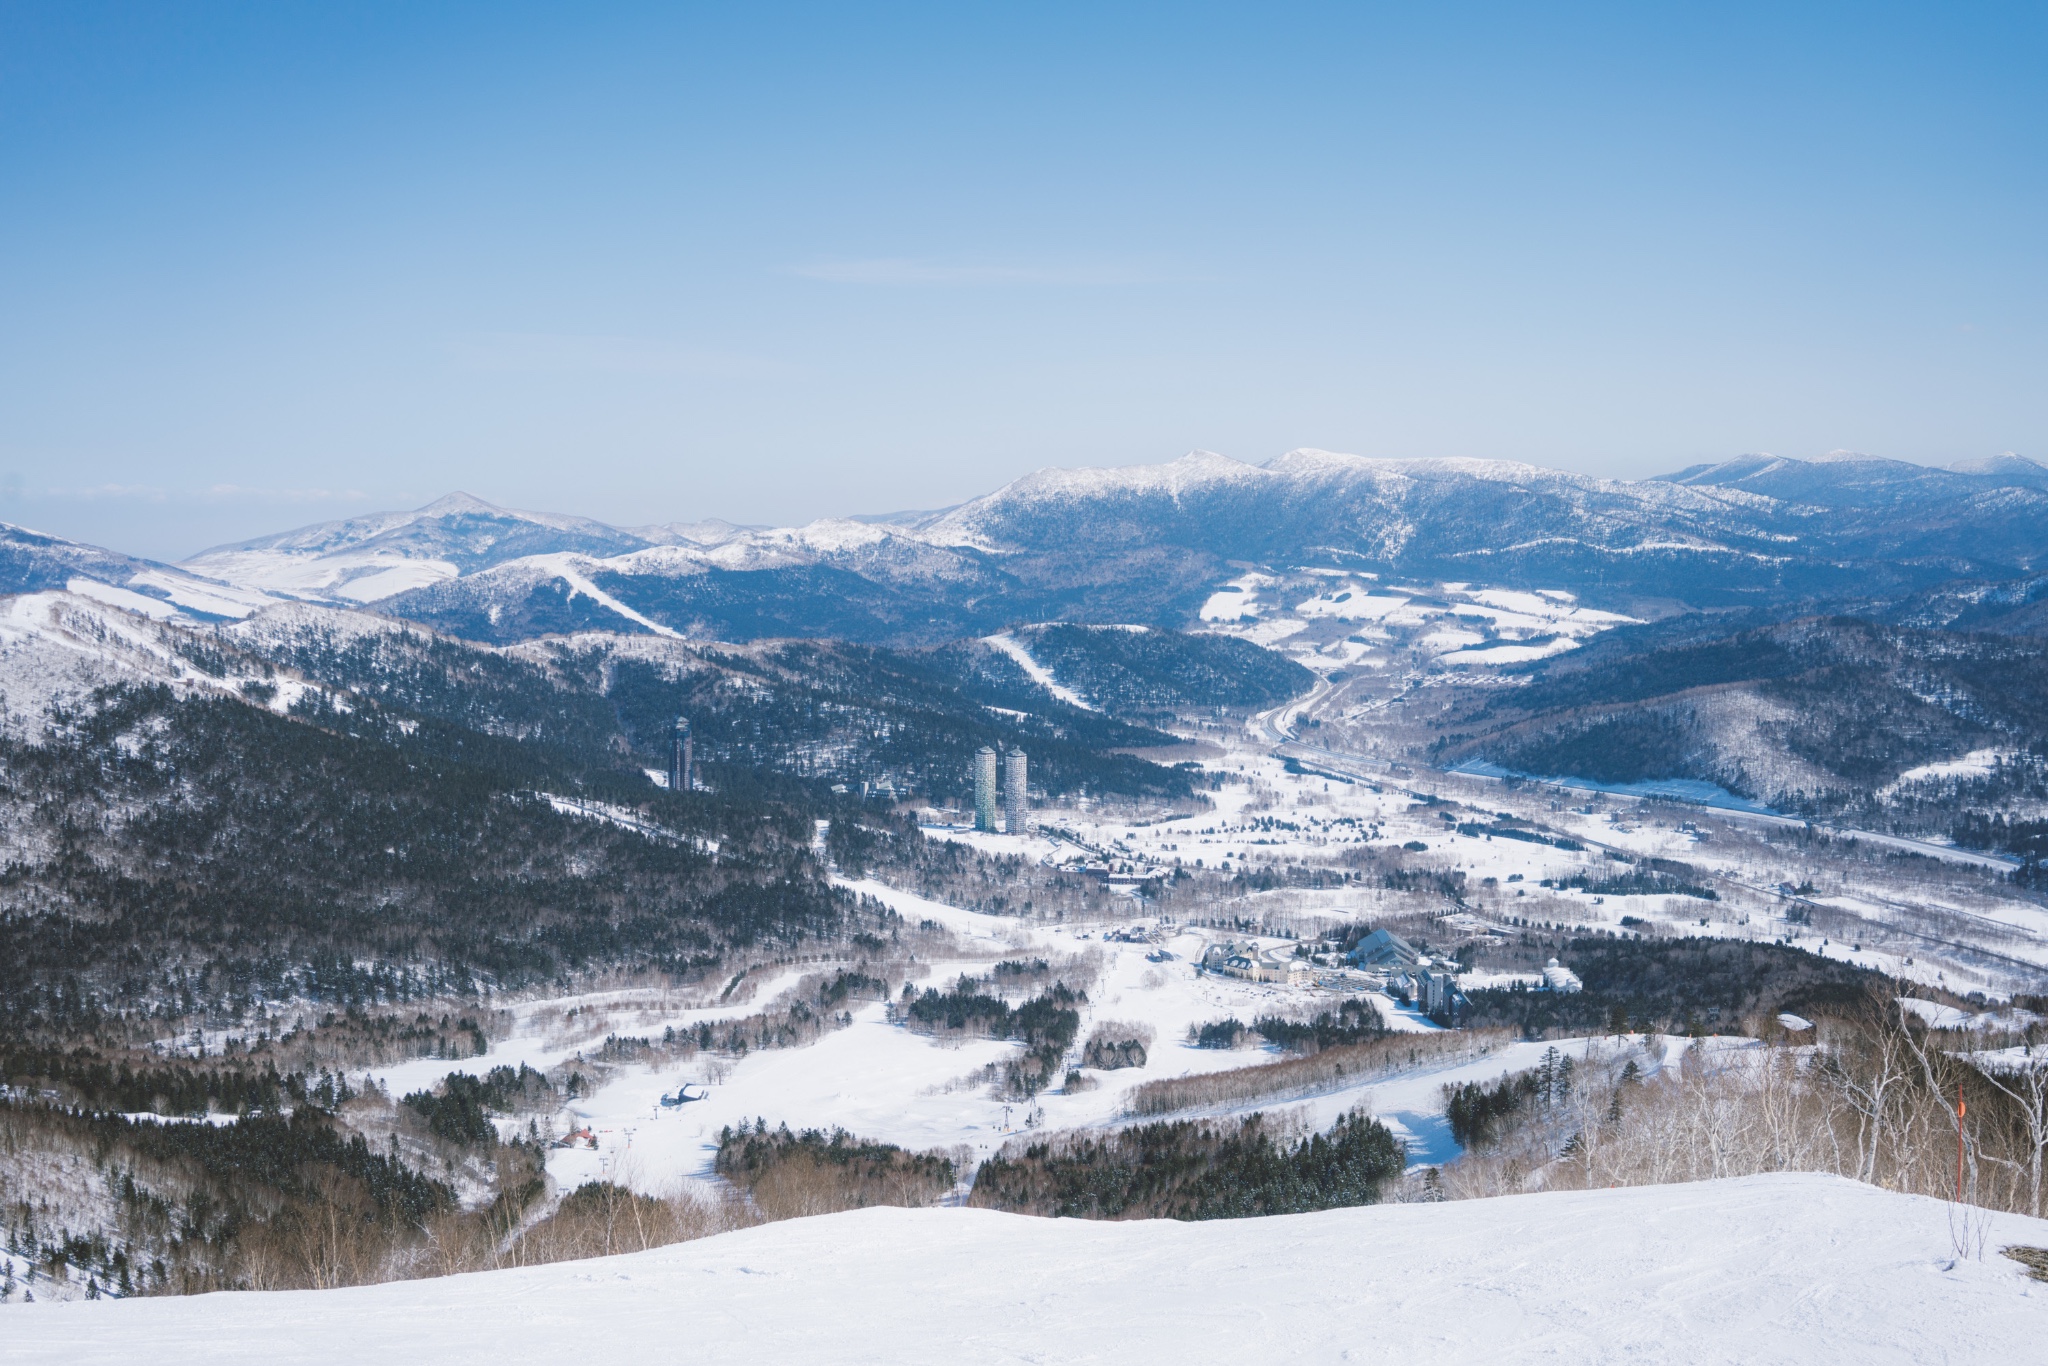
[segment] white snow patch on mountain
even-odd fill
[[[266,547],[208,552],[187,562],[194,570],[248,589],[312,600],[366,603],[402,591],[428,586],[460,576],[459,567],[444,559],[411,557],[380,548],[311,552]]]
[[[1899,1000],[1901,1009],[1912,1014],[1930,1028],[1949,1029],[1960,1027],[1969,1020],[1969,1013],[1958,1008],[1920,998],[1906,997]]]
[[[1235,622],[1246,617],[1256,618],[1264,613],[1258,597],[1261,590],[1279,584],[1281,580],[1271,575],[1255,572],[1247,572],[1211,594],[1200,610],[1200,618],[1205,621]]]
[[[1445,662],[1455,664],[1473,664],[1500,665],[1528,662],[1578,648],[1577,642],[1567,637],[1558,636],[1542,642],[1525,644],[1502,644],[1468,648],[1450,652],[1444,656]]]
[[[274,596],[261,592],[210,581],[170,569],[147,569],[127,579],[127,586],[148,593],[152,590],[185,612],[227,619],[240,619],[278,600]]]
[[[1894,781],[1879,791],[1879,797],[1886,796],[1906,784],[1915,782],[1987,776],[1996,771],[1999,765],[2016,757],[2016,753],[2010,749],[1985,748],[1972,751],[1958,758],[1920,765],[1900,773]]]
[[[1457,1366],[1533,1361],[1832,1365],[2035,1359],[2047,1291],[1995,1248],[2048,1244],[2048,1221],[1988,1214],[1988,1253],[1957,1258],[1946,1205],[1829,1177],[1783,1174],[1695,1184],[1355,1208],[1272,1218],[1202,1222],[1050,1220],[976,1210],[879,1208],[781,1223],[628,1256],[351,1289],[90,1301],[9,1308],[7,1359],[22,1366],[150,1362],[157,1366],[413,1361],[494,1366],[604,1358],[731,1363],[1126,1361],[1190,1363],[1418,1361]]]
[[[409,560],[386,564],[379,560],[365,567],[372,571],[336,582],[332,585],[335,596],[354,603],[371,603],[400,593],[430,586],[460,576],[457,567],[443,560]]]
[[[1410,601],[1406,597],[1371,594],[1363,589],[1348,587],[1298,603],[1293,610],[1296,615],[1306,618],[1330,618],[1348,621],[1382,620]]]
[[[74,577],[66,583],[66,590],[72,594],[156,620],[168,620],[178,615],[176,607],[168,602],[88,578]]]

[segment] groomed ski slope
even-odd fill
[[[958,1209],[879,1209],[794,1221],[631,1256],[358,1289],[9,1307],[0,1330],[0,1361],[74,1365],[235,1366],[239,1363],[724,1363],[1241,1363],[1342,1361],[1460,1363],[1889,1363],[2037,1361],[2048,1322],[2048,1290],[1996,1251],[2009,1243],[2048,1245],[2048,1222],[1993,1215],[1984,1259],[1954,1259],[1947,1206],[1826,1176],[1779,1175],[1690,1185],[1531,1195],[1439,1205],[1382,1206],[1267,1219],[1200,1223],[1057,1221]]]

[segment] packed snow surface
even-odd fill
[[[2048,1291],[1996,1251],[2006,1244],[2048,1245],[2048,1222],[1993,1214],[1983,1255],[1956,1256],[1947,1206],[1831,1177],[1775,1174],[1721,1182],[1358,1208],[1273,1218],[1199,1223],[1050,1220],[965,1209],[878,1209],[793,1221],[623,1257],[354,1289],[26,1305],[8,1310],[5,1360],[16,1363],[288,1366],[312,1362],[557,1363],[569,1361],[803,1363],[1427,1361],[1438,1366],[1519,1361],[1836,1364],[2038,1361]]]

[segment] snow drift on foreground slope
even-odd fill
[[[9,1362],[178,1366],[328,1362],[538,1363],[1159,1362],[1568,1362],[1797,1363],[2015,1362],[2039,1359],[2048,1293],[1996,1250],[2009,1243],[2048,1245],[2048,1222],[1994,1215],[1984,1260],[1953,1260],[1947,1207],[1826,1176],[1784,1175],[1689,1185],[1534,1195],[1440,1205],[1381,1206],[1266,1219],[1191,1224],[1054,1221],[959,1209],[880,1209],[788,1222],[632,1256],[348,1290],[24,1306],[0,1316],[0,1357]]]

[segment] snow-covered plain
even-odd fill
[[[2048,1290],[1996,1251],[2005,1244],[2048,1245],[2048,1221],[1990,1214],[1982,1256],[1956,1256],[1947,1206],[1830,1177],[1779,1175],[1695,1184],[1357,1208],[1272,1218],[1199,1223],[1050,1220],[964,1209],[877,1209],[797,1220],[622,1257],[352,1289],[19,1306],[9,1313],[0,1359],[71,1366],[294,1366],[298,1363],[421,1361],[447,1366],[580,1361],[731,1363],[1206,1362],[1428,1362],[1443,1366],[1546,1362],[1882,1364],[2039,1361]]]

